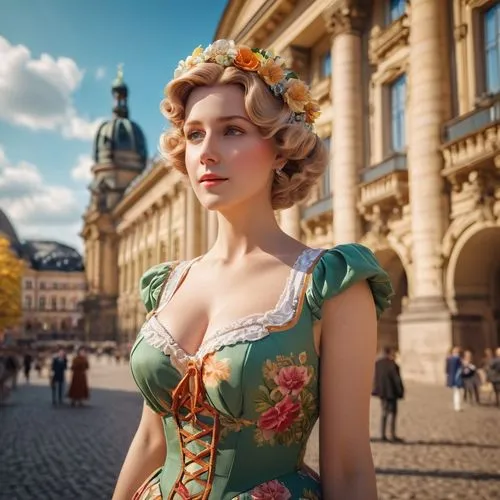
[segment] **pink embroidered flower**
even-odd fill
[[[286,395],[290,394],[294,396],[298,395],[301,391],[310,381],[311,377],[306,366],[288,366],[280,369],[279,373],[275,376],[274,381],[277,385],[281,393],[286,396]]]
[[[289,500],[292,498],[289,490],[282,483],[277,480],[273,480],[256,487],[251,491],[251,500]]]
[[[300,406],[298,403],[294,403],[290,397],[286,396],[283,400],[278,403],[273,407],[264,412],[259,419],[258,426],[262,431],[263,439],[270,440],[276,433],[280,433],[288,429],[299,414],[300,410]]]

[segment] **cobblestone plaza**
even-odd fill
[[[93,362],[91,372],[91,401],[86,408],[52,407],[47,380],[35,378],[30,387],[21,382],[7,403],[0,407],[0,499],[4,500],[106,500],[110,499],[115,481],[139,419],[142,401],[136,390],[126,365],[118,365],[102,360]],[[377,473],[380,500],[487,500],[500,499],[500,411],[489,404],[479,407],[465,407],[465,411],[456,414],[451,408],[451,395],[444,388],[420,385],[407,385],[408,398],[401,404],[399,432],[406,441],[400,445],[377,442],[379,407],[377,400],[373,400],[371,420],[373,441],[372,446]],[[315,468],[318,463],[317,431],[311,438],[306,460]]]

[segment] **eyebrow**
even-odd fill
[[[249,119],[244,116],[240,115],[230,115],[228,116],[223,116],[216,119],[216,122],[224,123],[230,121],[237,119],[243,120],[249,123],[252,123]],[[203,123],[199,120],[190,120],[192,121],[185,122],[184,126],[191,125],[199,125]]]

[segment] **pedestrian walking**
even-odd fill
[[[17,388],[17,382],[19,370],[20,368],[18,359],[16,353],[12,352],[7,355],[5,362],[5,367],[7,375],[7,379],[9,379],[11,383],[11,389],[14,390]]]
[[[495,356],[490,362],[488,369],[488,377],[492,385],[495,396],[496,406],[500,407],[500,347],[498,347],[495,352]]]
[[[64,350],[60,349],[57,355],[52,359],[51,374],[52,404],[56,406],[56,403],[63,404],[63,392],[65,377],[65,372],[67,368],[67,359]],[[56,394],[57,396],[57,402],[56,399]]]
[[[30,373],[33,360],[33,359],[32,355],[28,352],[24,355],[23,362],[24,372],[26,383],[28,383],[29,385],[30,379]]]
[[[7,371],[6,364],[6,359],[1,352],[0,355],[0,403],[4,402],[8,398],[9,394],[9,389],[6,382],[7,382],[9,375]]]
[[[396,426],[398,407],[398,400],[404,398],[404,387],[400,373],[399,367],[395,360],[395,350],[385,346],[382,357],[377,360],[375,364],[375,370],[374,383],[372,395],[380,398],[381,404],[381,421],[380,425],[382,441],[402,442],[403,440],[397,436],[396,430]],[[390,439],[387,438],[386,429],[387,423],[390,418]]]
[[[453,392],[453,407],[455,411],[462,411],[462,402],[461,389],[463,388],[462,367],[462,361],[460,355],[460,348],[456,346],[452,348],[450,355],[446,359],[445,371],[447,387],[451,388]]]
[[[36,357],[35,362],[35,370],[37,371],[39,379],[40,378],[42,377],[43,362],[43,360],[41,357],[39,353]]]
[[[462,361],[462,373],[461,371],[464,389],[463,395],[466,402],[480,404],[479,389],[479,378],[477,368],[472,362],[472,352],[467,349],[464,353]]]
[[[84,348],[80,348],[71,365],[72,374],[72,378],[68,394],[68,396],[71,400],[72,407],[76,405],[83,406],[83,401],[89,399],[89,391],[87,377],[87,371],[89,368],[89,364],[87,358],[86,353]]]

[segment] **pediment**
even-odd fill
[[[231,0],[228,4],[223,14],[215,35],[216,39],[224,38],[227,39],[233,39],[238,43],[244,43],[254,46],[254,40],[257,31],[264,29],[264,35],[268,35],[268,30],[273,31],[290,13],[295,7],[299,0]],[[256,38],[262,38],[262,33]]]

